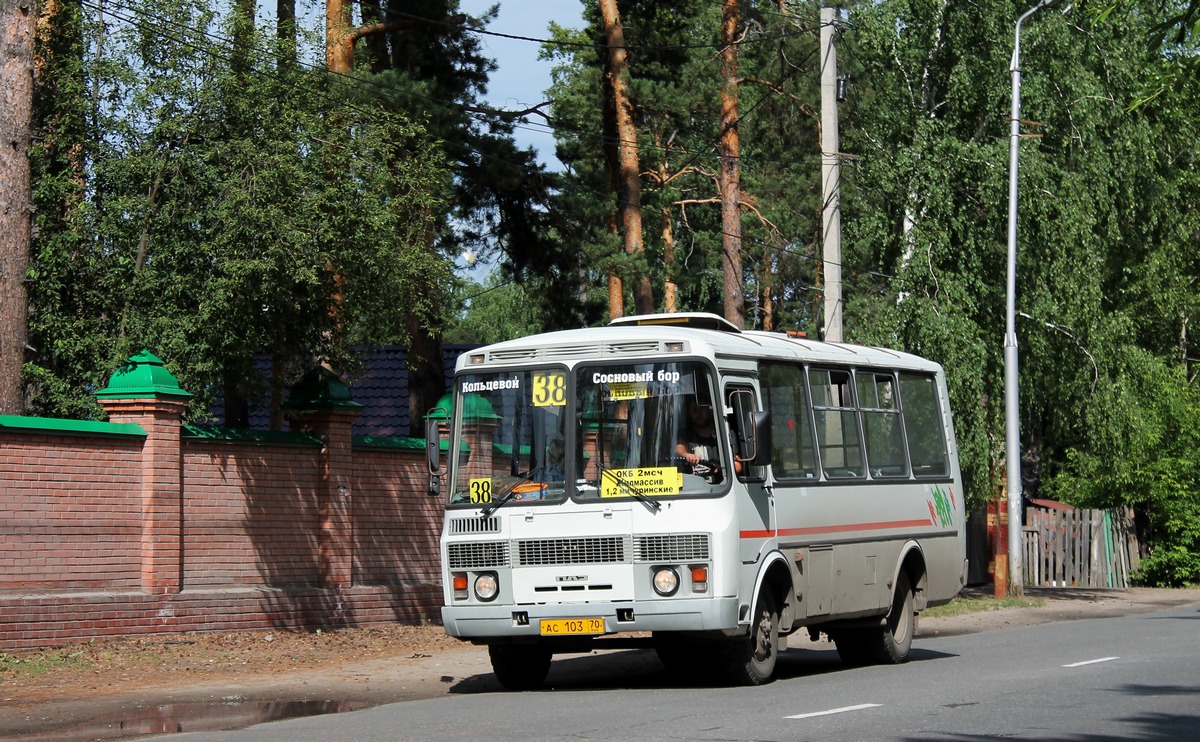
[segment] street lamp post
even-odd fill
[[[1015,41],[1011,63],[1012,91],[1010,133],[1010,159],[1007,276],[1006,328],[1004,342],[1008,530],[1007,538],[1009,572],[1008,585],[1009,595],[1018,597],[1023,594],[1023,582],[1021,513],[1022,497],[1019,421],[1018,355],[1015,328],[1016,257],[1017,247],[1018,159],[1020,132],[1020,34],[1022,22],[1035,12],[1060,0],[1042,0],[1019,17],[1015,25]]]

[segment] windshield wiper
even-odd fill
[[[602,491],[604,478],[607,474],[616,484],[633,497],[644,504],[653,512],[658,512],[661,508],[661,503],[655,499],[643,493],[631,484],[615,474],[613,469],[602,467],[600,468],[601,476],[599,482]]]
[[[480,518],[488,518],[492,513],[512,500],[518,493],[518,489],[521,485],[535,483],[534,480],[525,475],[517,475],[520,477],[515,481],[509,487],[499,499],[494,500],[483,507],[480,512]]]

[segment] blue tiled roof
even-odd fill
[[[353,400],[363,406],[362,413],[353,426],[352,433],[357,436],[423,436],[422,421],[418,420],[414,426],[409,413],[409,380],[406,349],[400,346],[377,345],[356,347],[354,350],[362,360],[362,369],[348,385]],[[257,403],[252,402],[249,422],[252,430],[268,430],[270,422],[269,402],[265,397]],[[443,366],[448,388],[457,358],[461,353],[479,346],[463,344],[445,344],[443,348]],[[263,381],[262,388],[267,389],[270,376],[270,359],[266,355],[255,358],[255,365]],[[211,406],[208,424],[223,425],[225,416],[223,400],[219,399]]]

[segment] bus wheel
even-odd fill
[[[878,662],[886,664],[900,664],[908,660],[916,624],[913,593],[907,572],[901,570],[896,582],[891,609],[883,626],[869,631],[868,642],[873,658]]]
[[[759,596],[756,616],[752,622],[747,636],[721,642],[719,652],[722,671],[732,683],[740,685],[760,685],[772,681],[777,660],[779,639],[779,612],[775,596],[769,588],[765,588]]]
[[[541,687],[548,673],[553,653],[546,646],[531,644],[489,644],[488,651],[493,671],[498,681],[507,689],[517,691],[537,689]]]

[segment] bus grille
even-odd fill
[[[500,522],[498,518],[490,517],[485,519],[477,518],[464,518],[452,519],[448,530],[451,535],[477,534],[484,533],[500,533]]]
[[[507,542],[499,542],[465,542],[451,543],[447,545],[449,569],[453,570],[476,569],[509,566],[509,554]]]
[[[707,561],[710,557],[709,534],[665,534],[642,536],[636,538],[634,560],[638,562],[653,562],[657,563],[674,562]]]
[[[590,538],[567,538],[519,541],[517,545],[518,549],[518,563],[523,566],[601,563],[622,563],[626,561],[627,550],[625,540],[620,537],[592,537]]]

